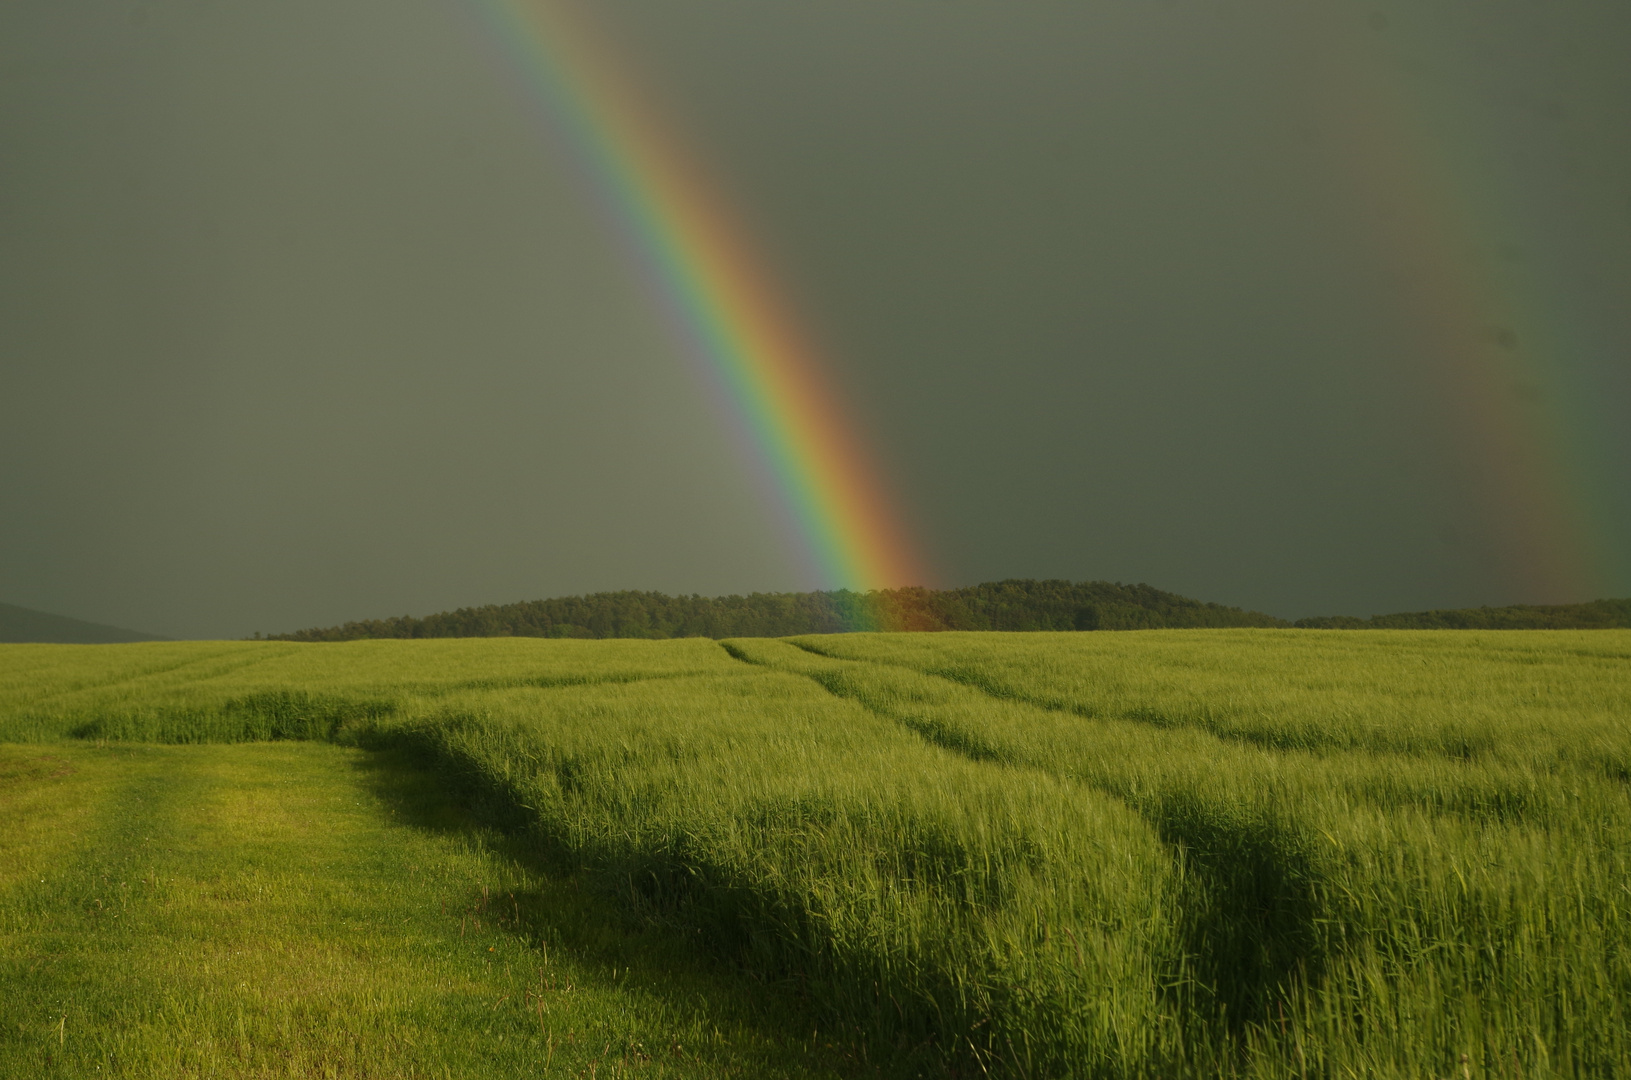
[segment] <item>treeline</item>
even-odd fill
[[[354,622],[275,635],[273,639],[314,642],[371,638],[516,637],[594,638],[773,637],[865,630],[941,631],[946,630],[1018,631],[1290,626],[1287,622],[1265,614],[1195,600],[1142,585],[1095,582],[1010,580],[947,590],[907,588],[862,593],[846,590],[717,597],[671,596],[656,592],[622,591],[462,609],[417,618],[408,616]]]
[[[1321,629],[1592,629],[1631,628],[1631,599],[1606,599],[1586,603],[1559,605],[1520,605],[1388,614],[1363,619],[1349,616],[1316,617],[1297,620],[1294,626]]]
[[[314,642],[378,638],[523,637],[590,638],[774,637],[867,630],[926,631],[1069,631],[1239,627],[1292,627],[1318,629],[1576,629],[1631,628],[1631,598],[1566,605],[1522,605],[1390,614],[1370,617],[1328,616],[1286,621],[1263,613],[1199,601],[1139,584],[1016,579],[946,590],[907,588],[862,593],[848,590],[720,596],[671,596],[657,592],[621,591],[459,609],[418,618],[407,615],[273,635],[271,639]]]

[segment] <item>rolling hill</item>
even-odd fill
[[[1265,613],[1196,600],[1148,586],[1095,581],[1011,579],[946,590],[907,588],[860,593],[846,590],[717,597],[675,596],[650,591],[620,591],[466,608],[419,617],[410,615],[355,621],[270,636],[275,640],[308,641],[473,637],[629,638],[772,637],[864,630],[931,631],[1035,631],[1175,629],[1266,627],[1317,629],[1576,629],[1631,628],[1631,598],[1562,605],[1518,605],[1384,614],[1363,618],[1342,615],[1283,620]]]
[[[769,637],[862,630],[941,631],[951,630],[1026,631],[1290,626],[1287,622],[1265,614],[1192,599],[1139,584],[1015,579],[948,590],[907,588],[860,593],[847,590],[718,597],[672,596],[655,592],[622,591],[460,609],[419,618],[408,616],[354,622],[274,636],[276,640],[337,641],[370,638],[517,637],[618,638]]]
[[[0,603],[0,643],[57,643],[82,644],[124,643],[168,640],[159,636],[81,620],[8,604]]]

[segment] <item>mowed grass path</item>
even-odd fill
[[[739,977],[718,971],[671,935],[633,926],[588,899],[573,879],[530,869],[511,858],[502,838],[475,828],[426,775],[395,754],[289,742],[191,746],[0,745],[0,1077],[835,1076],[836,1056],[786,1032],[798,1029],[753,1000]]]

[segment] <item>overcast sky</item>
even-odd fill
[[[941,586],[1020,576],[1132,581],[1285,616],[1572,600],[1631,592],[1631,8],[1620,1],[1440,0],[1405,5],[1209,0],[600,0],[594,18],[734,210],[814,338]],[[0,601],[173,636],[239,636],[363,618],[624,587],[710,594],[813,587],[809,571],[709,386],[699,383],[564,146],[474,7],[459,0],[78,0],[10,0],[0,7]]]

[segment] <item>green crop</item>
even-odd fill
[[[1052,1077],[1586,1077],[1631,1073],[1631,633],[1216,630],[1117,633],[829,635],[785,640],[555,641],[513,639],[39,646],[0,648],[0,740],[178,743],[309,739],[411,754],[520,848],[586,887],[597,905],[778,988],[777,997],[894,1072]]]

